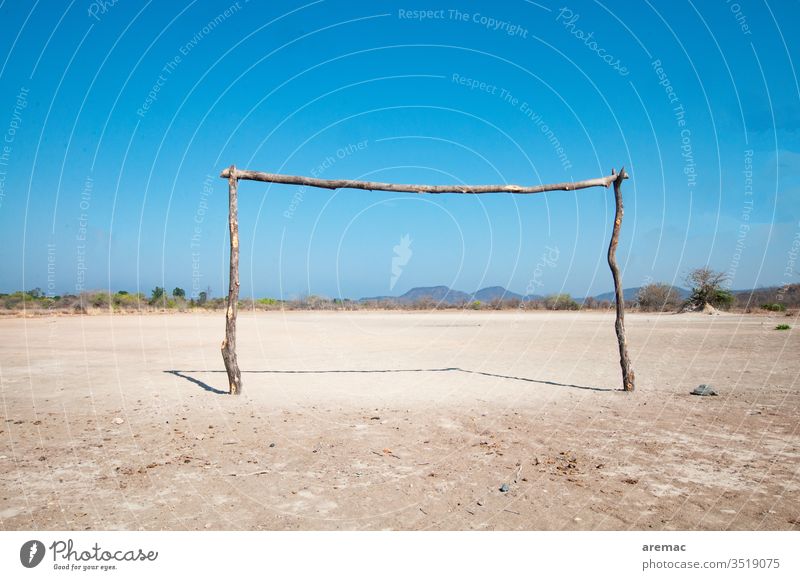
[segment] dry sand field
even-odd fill
[[[800,333],[774,330],[776,324],[797,319],[748,315],[627,315],[629,341],[637,378],[637,392],[622,393],[612,314],[547,312],[301,312],[241,313],[239,324],[239,360],[243,371],[244,395],[229,397],[219,349],[225,317],[217,313],[0,319],[0,379],[3,421],[0,425],[0,529],[290,530],[297,529],[522,529],[543,530],[800,529]],[[688,393],[702,382],[719,390],[718,397],[695,397]]]

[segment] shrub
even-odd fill
[[[127,309],[136,309],[139,307],[140,303],[145,301],[145,298],[143,294],[139,293],[132,295],[125,291],[119,291],[112,298],[113,303],[116,308]]]
[[[562,294],[555,294],[548,296],[544,299],[545,308],[551,310],[576,310],[580,308],[580,306],[576,301],[572,299],[571,295],[566,293]]]
[[[637,303],[640,309],[647,312],[661,312],[677,308],[680,302],[680,298],[675,288],[668,284],[662,283],[651,283],[640,288],[637,295]]]
[[[791,326],[787,324],[780,324],[775,327],[775,330],[790,330],[791,328]]]
[[[94,308],[107,308],[111,303],[110,295],[106,292],[96,292],[92,293],[87,297],[89,301]]]
[[[482,305],[481,301],[477,300],[475,300],[469,304],[469,308],[470,308],[474,310],[480,310],[482,306]]]
[[[775,303],[767,303],[761,305],[761,308],[769,311],[776,312],[782,312],[786,310],[785,304]]]

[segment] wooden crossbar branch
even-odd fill
[[[429,194],[473,194],[496,193],[533,194],[557,190],[568,191],[601,186],[607,188],[613,184],[616,204],[615,220],[608,252],[608,262],[614,282],[616,302],[615,328],[619,349],[624,391],[634,391],[634,372],[628,355],[624,319],[624,307],[622,281],[616,260],[616,252],[624,210],[621,189],[622,181],[629,178],[623,167],[618,174],[612,169],[611,175],[588,180],[531,186],[507,185],[421,185],[349,180],[334,180],[243,170],[239,170],[232,165],[221,173],[220,177],[228,180],[229,188],[230,272],[228,299],[226,314],[226,333],[221,348],[229,383],[229,394],[240,394],[242,387],[241,375],[236,354],[236,325],[239,288],[238,183],[239,179],[329,189],[352,189]]]

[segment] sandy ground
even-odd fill
[[[3,420],[0,424],[0,529],[550,529],[800,529],[800,332],[772,330],[784,316],[629,315],[627,321],[638,386],[634,394],[621,393],[612,315],[591,313],[502,312],[350,313],[273,312],[240,314],[239,356],[246,394],[236,398],[217,392],[228,389],[219,351],[225,320],[218,314],[148,315],[0,319],[0,379]],[[720,397],[689,396],[699,383],[712,383]]]

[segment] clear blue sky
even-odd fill
[[[654,280],[680,283],[689,269],[706,264],[730,272],[734,289],[800,281],[799,265],[791,259],[800,235],[800,95],[796,67],[800,59],[795,23],[800,21],[798,2],[525,2],[430,3],[416,2],[119,2],[4,1],[0,7],[0,292],[37,287],[58,295],[86,288],[149,292],[155,285],[224,294],[227,280],[227,184],[216,176],[226,166],[326,177],[426,183],[548,183],[602,176],[624,164],[633,178],[624,185],[626,212],[619,252],[626,288]],[[583,297],[612,289],[605,258],[613,213],[613,192],[601,189],[534,195],[437,196],[316,190],[244,182],[239,184],[243,295],[291,297],[307,293],[348,297],[399,294],[415,286],[441,284],[468,291],[492,285],[540,293],[564,291]],[[412,242],[396,252],[406,234]]]

